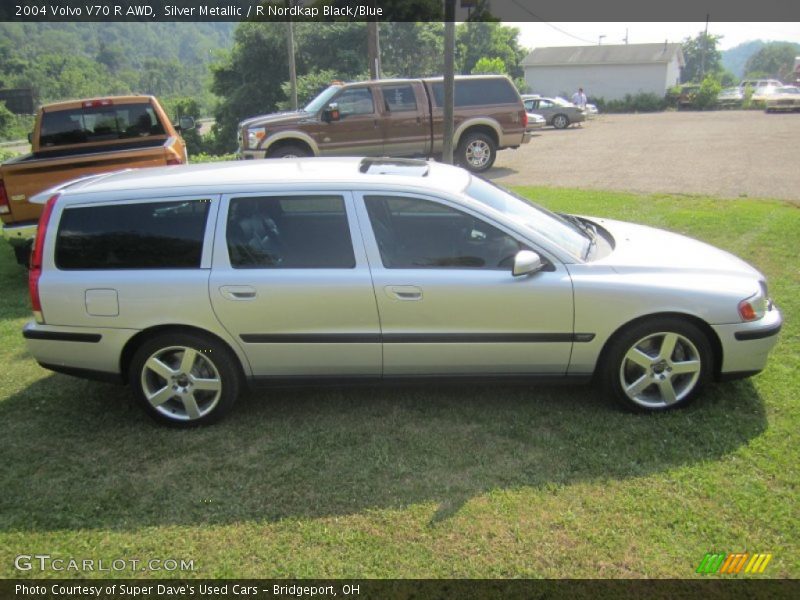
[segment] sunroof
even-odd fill
[[[423,160],[413,159],[402,159],[384,157],[380,158],[364,158],[359,165],[359,172],[367,174],[383,174],[404,175],[422,177],[428,176],[429,170],[429,163]]]

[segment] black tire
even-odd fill
[[[570,120],[568,116],[564,114],[558,114],[553,117],[553,121],[552,121],[554,128],[559,129],[563,129],[567,128],[570,124]]]
[[[614,338],[606,350],[600,364],[599,380],[606,395],[630,410],[638,412],[660,412],[688,405],[697,396],[712,377],[713,365],[713,350],[705,333],[690,321],[674,317],[657,317],[635,324],[625,329]]]
[[[268,153],[268,158],[294,158],[307,157],[312,155],[304,148],[296,145],[288,144],[279,146]]]
[[[210,337],[192,333],[173,332],[158,335],[146,341],[137,349],[130,363],[129,382],[141,406],[152,418],[161,423],[177,427],[190,427],[210,424],[218,421],[232,408],[238,396],[241,385],[240,370],[235,356],[227,347]],[[184,359],[192,361],[188,371],[182,363]],[[188,350],[195,352],[188,359],[184,353]],[[207,389],[198,389],[198,378]],[[156,363],[150,359],[157,359],[162,365]]]
[[[25,243],[27,244],[17,245],[13,245],[15,256],[17,263],[26,268],[29,268],[31,251],[32,251],[32,243]]]
[[[496,159],[497,149],[495,144],[491,137],[485,134],[478,132],[468,132],[460,139],[457,151],[457,163],[461,166],[472,172],[477,173],[483,172],[491,168]]]

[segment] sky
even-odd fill
[[[520,29],[520,44],[527,48],[558,46],[574,46],[598,44],[599,36],[603,35],[602,44],[623,44],[627,29],[628,43],[663,43],[665,39],[671,42],[681,42],[687,37],[693,37],[705,29],[705,22],[693,23],[689,22],[669,23],[573,22],[561,23],[530,22],[532,23],[505,23]],[[709,34],[724,36],[717,45],[720,50],[726,50],[747,41],[760,39],[766,41],[788,41],[800,43],[800,23],[795,22],[763,23],[716,23],[712,21],[709,25]]]

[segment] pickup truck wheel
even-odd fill
[[[292,145],[283,145],[269,152],[268,158],[298,158],[311,156],[305,149],[298,146]]]
[[[467,133],[462,139],[459,145],[457,156],[459,164],[472,172],[482,172],[487,170],[494,164],[496,157],[496,148],[492,139],[488,136],[482,133],[475,132],[473,133]]]
[[[560,114],[553,117],[553,126],[557,129],[564,129],[569,126],[570,122],[569,118],[566,115]]]
[[[235,358],[228,348],[211,338],[194,334],[173,332],[159,335],[145,342],[134,354],[129,371],[130,383],[140,404],[151,417],[164,424],[179,427],[187,427],[209,424],[217,421],[229,411],[238,396],[240,385],[240,377]]]

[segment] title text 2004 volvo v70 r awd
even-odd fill
[[[44,367],[74,375],[128,380],[147,412],[164,423],[193,424],[214,421],[230,409],[245,381],[329,378],[393,378],[443,376],[595,376],[608,395],[637,410],[657,411],[685,404],[711,379],[752,375],[764,367],[781,325],[781,314],[768,297],[764,276],[737,258],[705,244],[664,231],[607,219],[552,214],[458,168],[415,160],[311,158],[175,167],[100,175],[51,191],[41,218],[30,269],[30,289],[35,319],[23,328],[30,352]]]

